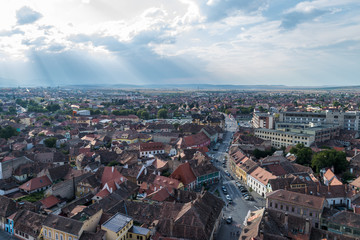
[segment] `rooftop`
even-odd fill
[[[102,227],[104,227],[116,233],[118,232],[126,226],[126,225],[133,219],[129,217],[120,213],[118,213],[115,215],[103,224],[102,223]]]

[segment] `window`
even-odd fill
[[[64,240],[63,235],[64,234],[60,234],[60,240]]]
[[[68,240],[72,240],[72,237],[68,237]]]
[[[293,206],[292,208],[292,212],[296,211],[295,210]]]
[[[272,207],[272,202],[270,202],[270,207]]]
[[[58,240],[59,238],[58,237],[58,233],[55,233],[55,239]]]
[[[276,202],[275,204],[275,208],[278,208],[278,204]]]
[[[50,239],[51,237],[51,231],[49,229],[49,233],[48,231],[49,234]]]

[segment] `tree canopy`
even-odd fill
[[[56,144],[57,138],[53,137],[49,138],[48,138],[44,140],[44,143],[46,147],[52,148],[56,146]]]
[[[157,117],[160,118],[164,119],[168,117],[167,116],[168,111],[165,109],[160,109],[157,114]]]
[[[349,163],[346,159],[346,155],[344,152],[338,151],[331,149],[333,150],[327,150],[319,152],[313,155],[312,162],[312,168],[317,172],[319,172],[321,168],[331,167],[333,166],[336,174],[341,173],[347,170]]]
[[[305,145],[303,144],[298,143],[297,145],[292,148],[291,147],[290,153],[294,154],[297,157],[296,162],[296,163],[309,166],[311,165],[312,157],[313,152],[312,152],[311,148],[303,146]]]
[[[3,128],[0,127],[0,138],[4,138],[7,139],[13,136],[15,136],[19,133],[17,131],[14,127],[8,126],[7,126]]]

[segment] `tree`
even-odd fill
[[[334,167],[334,170],[336,174],[341,173],[347,170],[349,163],[346,159],[346,155],[344,152],[338,151],[331,149],[333,150],[327,150],[319,152],[313,155],[312,161],[311,164],[312,168],[317,172],[318,172],[323,168],[330,167]]]
[[[1,128],[0,126],[0,138],[4,138],[7,139],[13,136],[15,136],[19,133],[17,131],[14,127],[8,126],[4,127],[6,128]]]
[[[51,148],[55,147],[56,145],[57,138],[53,137],[46,139],[44,141],[45,146]]]
[[[157,114],[157,117],[160,118],[164,119],[167,118],[167,112],[169,112],[165,109],[160,109]]]
[[[296,162],[297,163],[303,165],[307,165],[307,166],[311,165],[312,156],[313,152],[312,152],[311,148],[307,147],[304,146],[304,144],[298,143],[295,147],[291,148],[290,153],[294,154],[297,157]]]
[[[141,112],[141,118],[146,120],[149,119],[149,113],[145,110]]]

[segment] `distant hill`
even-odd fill
[[[80,88],[108,88],[131,89],[178,89],[197,90],[195,89],[204,90],[360,90],[360,86],[297,86],[275,85],[236,85],[226,84],[222,85],[208,84],[155,84],[141,85],[119,84],[115,84],[111,85],[111,84],[106,85],[102,84],[96,85],[75,85],[67,86],[65,87]]]

